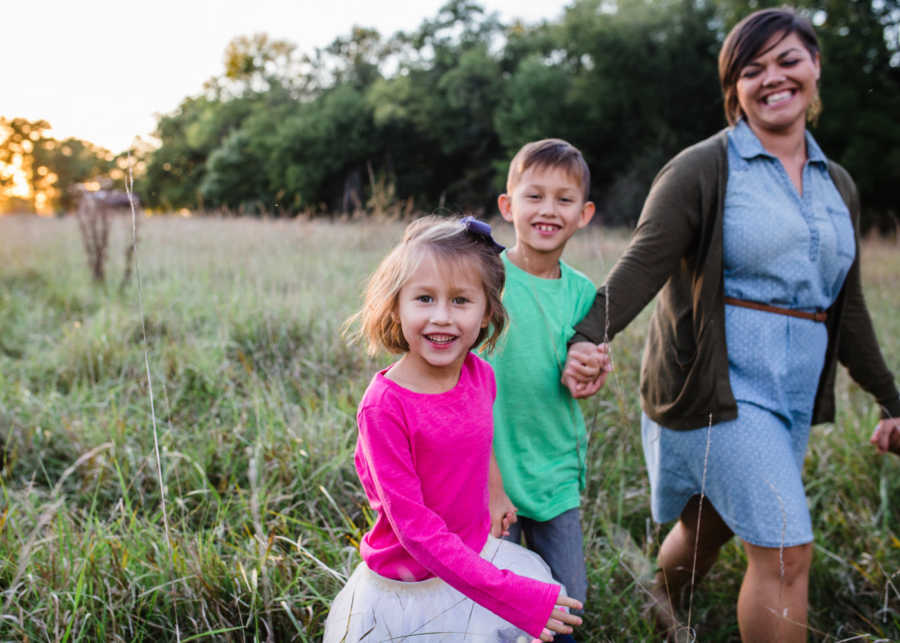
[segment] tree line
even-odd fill
[[[48,135],[51,124],[44,120],[33,121],[20,117],[7,119],[0,116],[0,212],[37,212],[46,213],[71,211],[75,206],[79,194],[72,188],[78,184],[96,181],[111,184],[123,180],[126,152],[118,157],[107,150],[80,139],[72,137],[60,140]]]
[[[473,0],[451,0],[414,30],[385,37],[373,29],[355,27],[326,46],[304,54],[293,43],[260,34],[235,38],[224,52],[224,71],[157,122],[158,148],[134,151],[142,170],[135,186],[146,206],[163,212],[182,208],[278,216],[384,210],[493,212],[494,198],[503,188],[508,160],[525,141],[552,136],[568,139],[583,151],[592,171],[591,194],[606,225],[634,224],[653,175],[672,154],[725,126],[715,59],[726,30],[752,9],[782,4],[768,0],[574,0],[557,19],[534,24],[505,23]],[[898,218],[897,191],[900,171],[900,0],[800,0],[794,5],[813,20],[822,43],[822,118],[811,129],[828,155],[848,167],[858,184],[864,205],[866,226],[892,230]]]

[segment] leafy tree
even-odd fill
[[[513,73],[504,81],[500,103],[494,117],[494,125],[505,153],[497,160],[494,185],[495,192],[504,190],[509,160],[522,145],[530,141],[553,137],[566,139],[577,145],[581,145],[580,138],[584,129],[579,118],[574,116],[583,108],[573,99],[574,74],[563,73],[544,56],[536,52],[522,60]]]
[[[207,161],[207,170],[199,189],[207,207],[223,207],[240,212],[257,213],[267,212],[273,204],[263,170],[265,157],[254,152],[258,142],[247,129],[241,128],[228,135],[222,144],[211,153]]]
[[[416,29],[385,38],[373,29],[357,26],[325,47],[300,55],[293,44],[260,34],[234,39],[225,53],[225,74],[208,82],[200,96],[185,99],[176,111],[160,118],[157,131],[161,146],[149,156],[141,190],[154,208],[211,207],[246,212],[286,213],[356,209],[370,200],[369,188],[388,183],[397,199],[414,199],[421,209],[493,210],[494,195],[503,187],[509,156],[526,141],[551,136],[566,138],[582,149],[592,169],[592,194],[606,223],[633,224],[654,175],[669,156],[725,126],[716,68],[717,53],[727,29],[751,9],[776,3],[764,0],[574,0],[559,19],[529,26],[518,22],[506,26],[474,0],[450,0]],[[831,156],[846,165],[858,179],[869,223],[896,215],[892,187],[900,178],[900,130],[893,115],[900,112],[898,32],[900,28],[900,0],[797,0],[817,24],[823,46],[824,68],[822,94],[826,112],[814,133]]]
[[[372,111],[363,94],[349,85],[340,85],[285,119],[277,128],[266,167],[269,184],[280,186],[283,202],[292,210],[324,210],[337,211],[345,209],[343,202],[346,190],[361,181],[352,178],[353,173],[362,178],[366,163],[374,151],[370,134],[373,128]]]
[[[493,116],[501,98],[502,72],[498,56],[491,51],[491,44],[503,34],[497,15],[486,15],[479,4],[464,0],[452,0],[441,8],[436,19],[424,21],[417,31],[396,35],[398,56],[402,63],[397,75],[388,83],[372,89],[369,95],[382,124],[400,135],[382,136],[384,157],[389,159],[401,194],[413,192],[432,208],[436,206],[457,210],[472,208],[477,210],[493,207],[493,164],[501,153],[500,143],[493,125]]]
[[[108,151],[76,138],[69,138],[59,141],[47,135],[50,124],[44,120],[32,121],[22,118],[0,119],[0,132],[3,136],[0,146],[0,163],[7,165],[17,165],[23,173],[29,190],[29,209],[34,212],[70,211],[74,206],[75,196],[71,189],[77,183],[84,182],[106,174],[111,168],[112,155]],[[11,177],[7,176],[0,187],[9,188],[11,184]]]
[[[146,172],[139,182],[139,190],[150,207],[172,210],[180,208],[201,208],[203,204],[200,188],[207,171],[206,163],[209,156],[231,132],[235,131],[253,110],[255,100],[253,95],[225,100],[203,96],[186,98],[174,113],[160,117],[157,126],[156,135],[161,145],[148,159]]]
[[[77,206],[77,197],[71,188],[77,184],[108,176],[113,166],[113,156],[109,151],[77,138],[68,138],[61,141],[47,140],[35,148],[34,154],[35,162],[49,170],[48,176],[55,177],[51,185],[38,185],[39,189],[45,190],[51,197],[51,206],[55,211],[70,212]]]
[[[201,197],[206,207],[223,208],[240,213],[262,213],[278,215],[285,211],[284,187],[270,180],[275,146],[282,124],[305,108],[305,104],[294,101],[268,101],[256,106],[237,128],[227,135],[221,145],[211,152],[206,162],[205,175],[200,187]],[[271,91],[265,98],[272,98]]]
[[[0,119],[0,131],[3,135],[3,139],[0,143],[0,163],[10,166],[18,166],[24,175],[30,194],[30,202],[29,206],[32,212],[38,211],[38,197],[41,188],[48,180],[47,167],[35,162],[34,153],[36,147],[41,148],[48,139],[45,132],[50,129],[50,124],[45,120],[32,121],[22,118],[11,119]]]
[[[331,74],[330,87],[347,83],[357,89],[363,89],[381,78],[380,68],[391,53],[392,47],[389,43],[384,43],[379,32],[373,29],[355,26],[348,37],[337,37],[325,49],[318,52],[317,66]]]
[[[565,16],[560,28],[562,37],[573,38],[576,44],[568,53],[584,61],[585,69],[577,84],[586,132],[585,142],[599,189],[596,193],[604,221],[611,223],[633,223],[636,219],[652,178],[665,161],[680,149],[713,133],[723,124],[716,68],[717,40],[709,25],[712,17],[709,11],[684,2],[622,2],[614,13],[599,12],[593,22],[586,19],[585,12],[600,3],[588,1],[577,5]]]
[[[900,2],[884,0],[874,2],[826,0],[810,4],[810,11],[823,22],[817,28],[823,51],[821,89],[823,112],[814,133],[827,154],[845,165],[856,181],[862,196],[866,227],[876,226],[884,231],[895,231],[900,219],[896,187],[900,182],[900,97],[900,54],[896,38],[890,45],[885,35],[900,32]]]
[[[252,36],[239,36],[231,40],[227,46],[224,54],[225,78],[235,82],[245,91],[263,92],[275,86],[290,85],[290,72],[294,71],[296,45],[284,40],[274,40],[264,33],[258,33]]]

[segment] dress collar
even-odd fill
[[[744,160],[749,160],[758,156],[764,156],[770,158],[776,158],[766,150],[744,119],[740,119],[732,130],[732,138],[737,152]],[[827,159],[810,132],[806,129],[805,133],[808,161],[814,163],[827,164]]]

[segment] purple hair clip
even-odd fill
[[[461,220],[467,231],[489,246],[493,250],[498,254],[506,248],[494,240],[491,233],[491,228],[489,224],[479,220],[472,216],[464,216]]]

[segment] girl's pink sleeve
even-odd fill
[[[559,593],[559,586],[520,576],[508,570],[500,570],[471,549],[454,533],[450,531],[442,518],[424,504],[421,486],[412,459],[409,438],[402,422],[380,407],[370,407],[361,411],[358,417],[360,444],[384,512],[404,549],[421,565],[469,598],[535,637],[539,637],[550,616]]]

